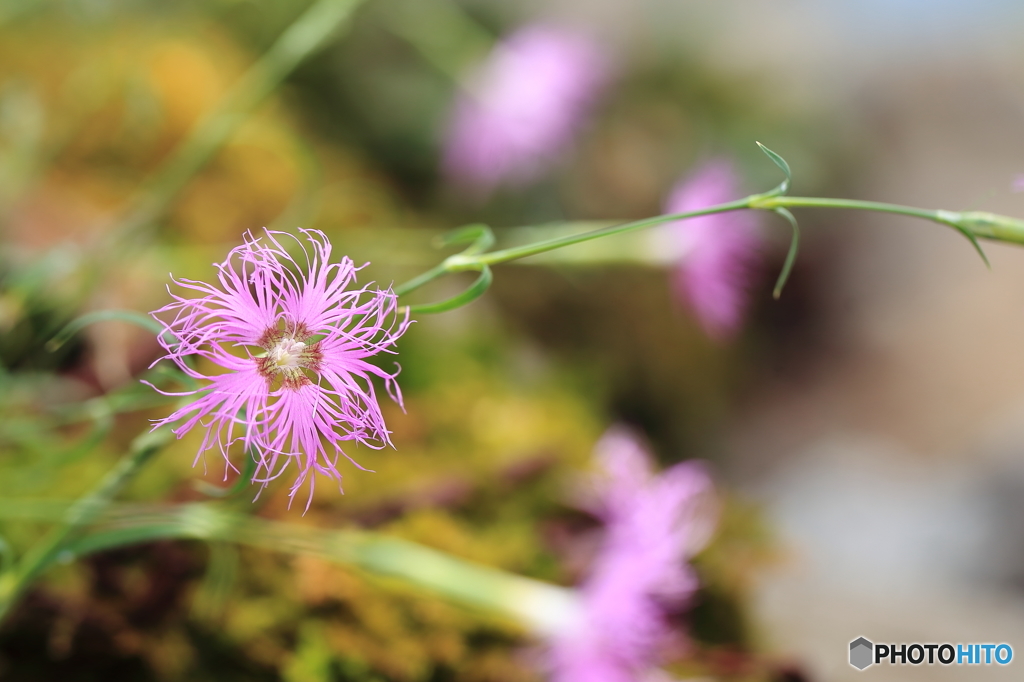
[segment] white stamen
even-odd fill
[[[294,369],[302,366],[301,361],[302,355],[306,347],[305,343],[289,338],[284,338],[274,345],[268,354],[274,366],[279,370]]]

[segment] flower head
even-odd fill
[[[444,157],[444,170],[451,179],[485,194],[504,182],[522,184],[535,179],[566,146],[587,114],[607,76],[605,60],[596,46],[579,36],[551,26],[533,25],[519,30],[499,44],[471,77],[455,105],[448,132]]]
[[[389,395],[401,405],[401,394],[393,374],[370,363],[369,358],[381,352],[392,352],[396,341],[408,327],[408,316],[399,315],[395,293],[368,287],[353,288],[358,270],[347,256],[337,263],[330,263],[331,246],[325,234],[315,230],[301,230],[304,240],[287,233],[268,231],[264,240],[250,234],[218,265],[218,284],[187,280],[175,281],[183,288],[199,292],[197,299],[172,294],[175,301],[152,314],[166,326],[160,340],[169,358],[187,375],[206,384],[185,394],[197,398],[156,425],[182,421],[173,431],[179,438],[198,425],[206,429],[196,460],[216,446],[233,469],[227,450],[237,442],[258,459],[254,481],[265,485],[294,465],[296,478],[289,492],[292,499],[303,484],[309,484],[311,500],[316,473],[341,481],[337,465],[343,441],[353,441],[376,448],[391,444],[370,378],[382,379]],[[186,356],[202,357],[217,370],[208,375],[190,366]],[[281,241],[294,238],[306,256],[297,262],[285,249]]]
[[[673,283],[676,295],[692,309],[708,335],[717,340],[724,340],[735,334],[741,325],[748,301],[748,292],[761,245],[761,237],[752,211],[734,211],[680,221],[666,226],[684,254],[674,270]],[[737,176],[730,162],[720,158],[703,166],[675,186],[665,206],[665,213],[682,213],[737,199],[739,194]]]
[[[706,542],[713,526],[713,507],[710,503],[710,482],[704,470],[695,463],[681,463],[656,476],[651,470],[649,458],[633,435],[624,429],[611,429],[601,440],[595,453],[605,473],[593,483],[587,507],[605,523],[605,539],[580,590],[582,601],[581,617],[552,643],[550,660],[556,682],[634,682],[654,678],[660,648],[666,644],[672,631],[666,618],[667,609],[682,605],[696,588],[696,578],[685,562]]]

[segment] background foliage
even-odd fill
[[[361,276],[384,283],[406,278],[437,259],[429,240],[438,230],[481,219],[501,228],[560,219],[623,219],[655,214],[672,182],[702,157],[725,152],[738,159],[753,190],[778,180],[751,140],[768,139],[800,168],[804,193],[826,192],[857,166],[852,147],[815,107],[781,108],[765,83],[719,72],[666,40],[613,45],[620,62],[616,83],[569,155],[545,180],[474,205],[458,195],[437,175],[439,140],[454,91],[450,76],[433,68],[395,29],[405,7],[385,0],[362,7],[347,30],[298,67],[175,196],[140,243],[97,272],[80,266],[92,247],[113,231],[167,158],[304,7],[292,2],[39,1],[5,5],[0,24],[0,411],[0,534],[19,552],[41,534],[47,515],[27,513],[17,500],[73,500],[103,474],[150,419],[164,415],[169,406],[137,383],[159,350],[147,333],[117,322],[95,324],[55,351],[45,344],[78,313],[101,308],[152,310],[165,302],[167,275],[203,278],[247,229],[311,227],[326,231],[339,250],[371,265]],[[793,363],[787,347],[808,336],[810,258],[799,266],[783,302],[770,305],[767,281],[758,290],[752,329],[734,346],[715,346],[671,299],[663,271],[636,266],[595,270],[508,266],[487,298],[464,310],[418,321],[399,346],[406,410],[385,406],[398,450],[349,453],[377,473],[346,475],[344,496],[321,485],[308,515],[287,508],[285,492],[274,486],[255,502],[258,516],[329,528],[371,528],[521,574],[564,584],[577,582],[593,543],[593,521],[566,504],[574,478],[588,467],[591,446],[609,423],[623,420],[647,432],[664,464],[696,456],[716,460],[725,423],[746,388]],[[0,633],[0,677],[6,680],[533,680],[531,644],[515,625],[316,557],[298,557],[224,543],[164,541],[97,554],[52,570]],[[697,560],[703,586],[690,612],[678,615],[693,636],[693,649],[680,652],[679,671],[731,679],[801,679],[772,656],[747,613],[753,573],[775,555],[757,507],[724,492],[725,512],[716,541]],[[197,480],[221,483],[221,461],[193,463],[194,433],[162,454],[125,496],[131,502],[208,500]],[[499,34],[525,20],[525,10],[474,2],[465,8],[485,30]],[[249,490],[222,504],[249,510]],[[120,402],[114,415],[97,396]],[[764,265],[774,273],[782,251]]]

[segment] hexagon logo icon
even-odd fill
[[[849,664],[859,670],[863,670],[873,664],[873,643],[862,636],[850,642]]]

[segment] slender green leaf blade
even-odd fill
[[[475,300],[484,294],[490,286],[493,280],[493,276],[489,267],[485,265],[481,269],[480,274],[473,284],[464,291],[448,299],[435,303],[414,305],[410,306],[411,313],[428,314],[445,312],[465,305]]]
[[[792,176],[791,170],[785,159],[778,154],[759,142],[756,142],[760,149],[785,173],[787,180],[792,181]]]
[[[790,224],[792,228],[792,237],[790,247],[775,286],[773,293],[774,299],[779,299],[783,288],[789,277],[799,249],[800,233],[799,227],[795,218],[786,208],[775,208],[774,212],[785,218]]]
[[[158,335],[164,331],[164,326],[149,316],[137,311],[112,309],[91,312],[83,315],[70,322],[53,337],[46,345],[47,350],[52,352],[58,349],[72,337],[77,332],[94,323],[113,320],[131,323],[141,327]]]

